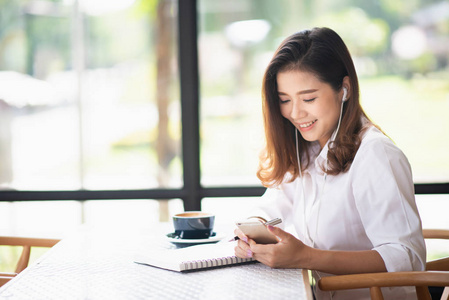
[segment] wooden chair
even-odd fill
[[[417,294],[419,300],[431,300],[430,294],[428,288],[430,286],[438,286],[445,287],[441,300],[449,300],[449,257],[446,257],[430,261],[426,263],[426,271],[400,272],[389,272],[343,275],[326,277],[319,280],[318,285],[321,290],[326,291],[331,291],[364,288],[370,288],[371,300],[380,300],[384,299],[380,287],[415,286]],[[424,229],[423,234],[425,239],[449,239],[449,230],[435,229]]]
[[[0,273],[0,287],[7,283],[7,282],[13,278],[18,274],[15,273]]]
[[[18,261],[16,265],[15,273],[0,273],[0,286],[4,285],[7,282],[27,267],[30,259],[31,247],[46,247],[50,248],[60,241],[57,239],[28,238],[22,237],[14,237],[0,236],[0,246],[22,246],[22,252]]]

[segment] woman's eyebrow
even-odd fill
[[[298,95],[307,94],[312,93],[317,91],[319,89],[310,89],[306,90],[299,91],[295,94]],[[281,91],[278,91],[278,94],[281,95],[288,95],[288,94]]]

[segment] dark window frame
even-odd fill
[[[199,90],[198,53],[197,0],[183,0],[178,2],[178,48],[180,75],[181,105],[182,133],[183,189],[154,189],[132,190],[78,190],[56,191],[34,191],[0,190],[0,202],[27,201],[79,200],[77,201],[92,200],[137,199],[171,199],[180,198],[183,202],[185,210],[201,210],[201,200],[206,197],[240,197],[261,196],[266,189],[261,186],[235,187],[210,187],[206,188],[201,186],[200,161],[200,138],[199,107],[200,99]],[[449,182],[445,183],[435,183],[415,184],[415,194],[449,194]]]

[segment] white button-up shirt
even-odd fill
[[[312,162],[301,178],[296,178],[292,183],[283,183],[277,188],[269,188],[263,197],[266,202],[261,208],[265,216],[272,218],[281,217],[286,225],[290,224],[294,226],[297,237],[306,244],[315,248],[327,250],[376,250],[381,256],[389,272],[400,271],[425,270],[426,249],[422,233],[421,222],[415,201],[411,169],[407,159],[400,149],[378,129],[373,126],[366,131],[359,149],[349,170],[336,176],[329,175],[325,178],[322,168],[326,162],[328,150],[328,144],[321,151],[317,142],[311,149]],[[416,299],[413,288],[387,288],[383,290],[385,299]],[[369,290],[337,291],[331,299],[369,299]],[[318,299],[330,298],[330,293],[317,291]],[[330,275],[319,273],[320,277]],[[409,297],[404,296],[409,293]]]

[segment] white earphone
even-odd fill
[[[346,98],[347,94],[347,90],[344,86],[343,89],[343,93],[342,102],[345,102],[349,99]]]
[[[348,91],[344,86],[343,91],[343,99],[342,97],[341,101],[344,102],[348,101],[348,98],[345,97],[348,95]]]

